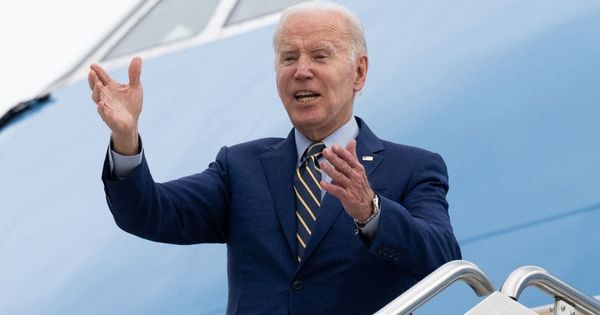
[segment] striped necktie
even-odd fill
[[[298,243],[298,253],[297,258],[299,262],[311,236],[320,206],[321,198],[321,188],[320,184],[321,178],[321,170],[317,159],[322,155],[322,151],[325,147],[325,143],[320,142],[310,144],[304,154],[305,160],[296,170],[293,183],[296,199],[297,232],[296,236]]]

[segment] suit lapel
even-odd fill
[[[292,183],[293,174],[296,168],[297,156],[293,130],[286,139],[278,144],[272,146],[272,150],[262,155],[260,159],[265,173],[274,204],[275,209],[283,232],[287,240],[292,256],[295,257],[297,252],[295,235],[296,231],[295,202]]]
[[[302,261],[299,267],[299,269],[310,256],[316,247],[321,241],[343,210],[343,207],[339,199],[330,194],[326,193],[323,199],[315,225],[313,233],[303,255]],[[357,139],[357,157],[365,169],[367,176],[370,176],[383,159],[383,152],[384,148],[380,139],[375,136],[361,119],[357,117],[357,121],[360,129]]]
[[[360,127],[360,131],[357,137],[357,157],[362,165],[365,167],[365,171],[368,177],[372,174],[372,173],[383,160],[384,156],[384,147],[380,139],[374,135],[365,123],[361,119],[357,117],[357,121]]]

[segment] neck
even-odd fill
[[[326,138],[335,132],[340,128],[346,124],[349,120],[353,118],[351,114],[348,118],[333,126],[329,128],[325,129],[312,130],[308,130],[301,128],[297,128],[304,136],[313,142],[319,142]]]

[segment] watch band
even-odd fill
[[[379,198],[377,194],[376,193],[374,197],[372,200],[373,211],[371,215],[367,218],[361,221],[355,220],[355,224],[360,228],[362,228],[368,224],[370,222],[379,214],[380,210],[380,205]]]

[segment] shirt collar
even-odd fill
[[[359,127],[357,123],[355,118],[353,116],[346,123],[323,140],[327,148],[331,148],[335,143],[345,148],[349,141],[356,138],[359,132]],[[302,156],[306,150],[306,148],[313,142],[296,129],[294,129],[295,140],[296,144],[297,154],[297,159],[298,165],[301,161]]]

